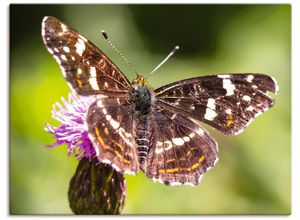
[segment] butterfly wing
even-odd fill
[[[138,162],[136,150],[136,144],[133,135],[135,127],[134,126],[134,118],[133,109],[127,103],[125,97],[115,98],[104,97],[97,100],[91,105],[88,111],[86,120],[89,134],[92,141],[97,150],[97,155],[100,162],[111,164],[116,170],[125,173],[135,174],[138,170]]]
[[[183,80],[175,82],[157,89],[155,91],[159,104],[165,108],[176,111],[188,116],[206,123],[224,133],[230,135],[235,135],[241,132],[251,123],[253,119],[273,106],[275,102],[273,98],[268,95],[267,92],[277,93],[278,87],[275,80],[271,77],[261,74],[230,74],[223,75],[200,77]]]
[[[53,17],[45,17],[42,22],[42,35],[44,43],[49,51],[56,60],[60,67],[63,74],[71,88],[75,90],[78,94],[82,95],[103,94],[126,93],[130,87],[130,82],[107,56],[93,44],[71,27],[57,19]]]
[[[152,178],[155,181],[162,182],[166,184],[175,185],[185,184],[194,185],[198,184],[203,174],[210,168],[214,166],[218,158],[218,151],[217,144],[213,139],[201,126],[190,119],[182,115],[165,109],[156,105],[157,109],[154,117],[154,135],[155,143],[153,147],[151,147],[146,160],[142,168],[148,177]]]

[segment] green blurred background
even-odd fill
[[[140,73],[147,74],[178,44],[182,48],[148,80],[154,88],[185,78],[211,74],[237,72],[261,72],[276,77],[281,90],[276,98],[276,104],[272,109],[256,119],[242,134],[234,137],[228,137],[208,128],[219,144],[219,161],[213,169],[204,175],[202,182],[196,187],[183,186],[169,187],[151,181],[141,172],[136,176],[126,176],[127,184],[127,199],[123,214],[289,214],[291,210],[291,5],[285,5],[10,5],[10,174],[10,190],[9,194],[11,214],[71,214],[67,197],[68,184],[78,162],[74,157],[67,157],[67,147],[63,146],[52,149],[46,149],[41,146],[54,142],[53,137],[42,129],[45,121],[58,125],[51,117],[52,104],[60,100],[61,96],[67,97],[69,89],[56,62],[47,51],[41,39],[40,29],[42,18],[47,15],[55,16],[75,28],[99,47],[133,80],[134,75],[122,60],[100,35],[100,30],[106,30],[115,44],[137,68]]]

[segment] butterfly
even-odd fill
[[[212,136],[201,126],[199,122],[205,123],[226,135],[235,135],[241,132],[259,115],[274,105],[275,100],[266,93],[271,92],[277,94],[279,88],[274,78],[263,74],[255,73],[233,74],[222,74],[198,77],[177,81],[156,89],[150,87],[145,77],[139,75],[131,82],[112,61],[97,47],[74,29],[56,18],[48,16],[42,20],[42,36],[45,46],[55,59],[59,65],[63,75],[69,85],[77,94],[82,96],[99,95],[96,101],[90,105],[86,115],[86,122],[90,138],[97,152],[98,161],[109,164],[118,171],[124,173],[136,174],[140,168],[150,179],[169,185],[197,185],[204,173],[214,166],[218,159],[218,145]]]

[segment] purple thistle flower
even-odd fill
[[[73,153],[75,157],[79,160],[84,157],[90,160],[92,158],[96,158],[96,152],[94,147],[91,141],[88,136],[87,128],[85,124],[85,119],[86,113],[90,105],[96,100],[96,96],[87,96],[89,97],[80,96],[74,95],[76,94],[69,93],[68,98],[68,102],[65,98],[61,97],[62,104],[58,102],[54,104],[51,113],[53,118],[61,124],[57,127],[45,122],[45,130],[50,133],[55,135],[56,142],[46,146],[49,147],[55,147],[59,145],[66,144],[68,145],[68,157]]]

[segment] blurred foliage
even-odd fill
[[[168,53],[178,43],[182,49],[150,78],[150,83],[155,88],[176,80],[203,75],[232,72],[260,72],[268,74],[276,78],[280,87],[275,106],[269,111],[258,118],[241,134],[235,137],[227,137],[208,128],[219,144],[219,161],[215,168],[207,173],[198,187],[183,186],[177,187],[168,187],[158,183],[154,183],[141,172],[136,176],[126,175],[127,185],[127,197],[123,214],[289,214],[291,210],[291,5],[285,5],[10,5],[10,12],[10,213],[15,214],[71,214],[68,202],[67,194],[69,183],[78,163],[73,157],[67,158],[67,147],[63,146],[52,149],[42,148],[55,140],[42,129],[45,121],[58,125],[51,117],[50,111],[53,104],[70,91],[61,74],[58,65],[45,48],[41,40],[40,25],[43,17],[47,15],[55,16],[74,27],[98,46],[132,79],[134,75],[121,59],[100,36],[100,29],[106,30],[116,45],[143,74],[149,73]]]

